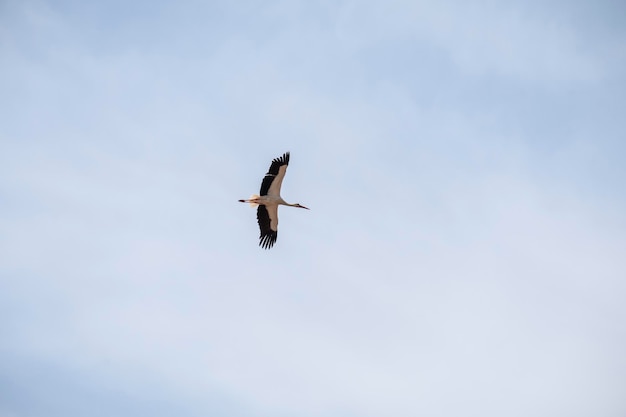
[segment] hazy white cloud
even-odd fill
[[[596,81],[604,76],[603,61],[620,50],[619,46],[611,41],[611,49],[602,48],[602,56],[581,38],[580,34],[569,19],[569,15],[552,7],[540,7],[532,4],[512,3],[502,4],[491,2],[465,2],[451,1],[438,3],[397,1],[382,3],[371,3],[345,2],[342,7],[336,7],[336,30],[339,39],[353,47],[365,49],[377,44],[390,48],[395,42],[408,41],[419,45],[441,48],[461,71],[470,75],[510,77],[520,81],[560,82]],[[413,60],[417,62],[421,59],[416,55]]]

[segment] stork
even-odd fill
[[[290,158],[290,153],[286,152],[280,157],[273,159],[269,169],[262,181],[259,195],[254,194],[248,199],[240,199],[239,202],[248,203],[253,207],[257,207],[257,218],[260,230],[259,245],[265,249],[270,249],[275,243],[277,239],[278,219],[278,206],[282,205],[301,208],[309,210],[309,208],[297,203],[291,204],[284,201],[280,195],[280,190]]]

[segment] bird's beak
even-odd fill
[[[304,206],[300,205],[300,207],[305,209],[310,210],[309,208]]]

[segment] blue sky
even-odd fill
[[[623,301],[626,288],[626,164],[626,30],[623,25],[624,5],[618,1],[474,1],[243,1],[111,2],[7,0],[0,7],[0,417],[75,416],[431,416],[623,416],[626,412],[626,307]],[[293,153],[282,196],[310,207],[311,211],[281,208],[279,239],[271,252],[259,249],[255,211],[235,201],[256,192],[271,160],[286,151]]]

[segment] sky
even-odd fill
[[[4,0],[0,2],[0,417],[164,416],[285,417],[459,416],[618,417],[626,416],[626,163],[626,7],[622,1],[376,1],[372,0],[154,1]],[[257,192],[272,159],[287,151],[292,153],[281,196],[312,209],[280,208],[279,240],[270,251],[259,248],[255,210],[236,201]]]

